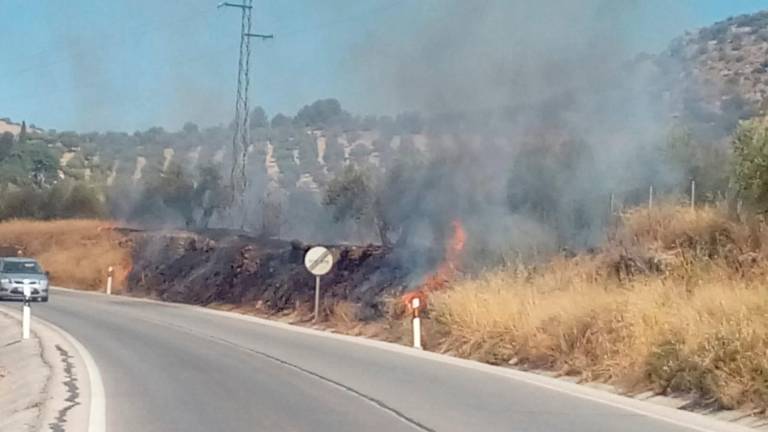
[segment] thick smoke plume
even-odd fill
[[[158,128],[132,134],[97,134],[87,139],[97,157],[106,156],[109,145],[121,152],[110,173],[127,192],[113,202],[113,216],[129,219],[137,214],[158,225],[240,228],[266,236],[299,239],[311,243],[392,241],[402,263],[419,275],[438,263],[453,221],[460,221],[467,232],[466,253],[481,267],[566,248],[588,248],[600,243],[610,219],[609,203],[630,204],[644,201],[650,184],[661,193],[684,176],[664,161],[660,148],[666,140],[672,109],[657,61],[636,57],[637,36],[654,28],[638,26],[646,7],[642,2],[582,1],[556,0],[537,4],[525,1],[450,1],[423,1],[427,19],[372,33],[353,51],[354,69],[369,84],[371,105],[388,106],[398,115],[358,117],[343,110],[337,100],[322,100],[300,110],[294,117],[254,110],[248,164],[249,186],[241,208],[224,208],[209,198],[228,180],[232,126],[201,128],[191,123],[173,134]],[[372,221],[368,213],[341,222],[322,200],[330,182],[344,171],[345,164],[357,167],[374,185],[367,200],[379,212]],[[205,189],[201,166],[214,164],[224,176]],[[169,172],[177,172],[183,181],[169,182]],[[140,168],[137,159],[148,160],[147,167]],[[187,94],[185,85],[179,84],[179,94]],[[216,213],[204,216],[206,205]]]
[[[610,195],[629,204],[646,198],[650,183],[660,191],[680,176],[661,162],[659,151],[672,118],[658,86],[659,72],[653,62],[635,60],[634,44],[637,34],[630,34],[627,23],[643,14],[641,2],[579,1],[560,0],[540,3],[520,1],[436,2],[432,20],[424,27],[410,30],[397,39],[402,45],[383,39],[369,40],[361,49],[372,88],[389,98],[391,105],[423,112],[431,162],[425,175],[428,179],[409,192],[420,199],[402,201],[411,217],[447,226],[452,217],[465,220],[475,257],[483,252],[542,252],[562,247],[589,247],[600,242],[608,219]],[[425,248],[441,243],[433,229]]]

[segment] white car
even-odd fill
[[[23,300],[24,296],[23,293],[25,287],[30,287],[31,299],[35,301],[47,302],[49,297],[49,285],[48,274],[44,272],[39,264],[36,260],[29,258],[0,258],[0,300],[13,300],[11,299]]]

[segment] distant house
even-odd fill
[[[21,130],[21,123],[12,122],[10,118],[0,118],[0,134],[7,132],[11,132],[14,136],[18,136]],[[27,125],[29,132],[40,133],[45,132],[41,129],[37,128]]]

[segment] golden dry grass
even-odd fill
[[[112,265],[115,269],[115,292],[124,287],[125,279],[131,267],[131,250],[121,246],[122,235],[109,229],[110,222],[101,220],[69,220],[47,221],[14,220],[0,223],[0,245],[20,247],[24,255],[37,258],[45,269],[51,273],[52,283],[56,285],[89,290],[103,289],[106,283],[107,268]]]
[[[639,275],[621,282],[606,268],[619,253],[617,244],[607,245],[601,254],[572,260],[558,259],[540,268],[526,272],[503,270],[456,283],[453,289],[436,294],[430,301],[434,323],[448,333],[440,349],[492,363],[508,363],[551,370],[618,385],[628,391],[653,390],[663,393],[683,392],[699,396],[699,401],[729,408],[740,407],[763,410],[768,406],[768,290],[765,286],[765,259],[761,254],[748,273],[729,260],[746,251],[751,242],[746,227],[729,221],[716,209],[703,209],[695,213],[687,209],[668,207],[652,212],[635,211],[625,216],[620,238],[642,253],[662,253],[671,257],[668,271]]]

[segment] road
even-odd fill
[[[192,431],[372,431],[510,431],[575,432],[621,431],[688,432],[695,430],[640,413],[492,373],[335,338],[321,337],[182,306],[68,292],[53,292],[50,304],[34,304],[34,313],[64,329],[80,341],[93,356],[102,374],[107,402],[107,427],[110,432]]]

